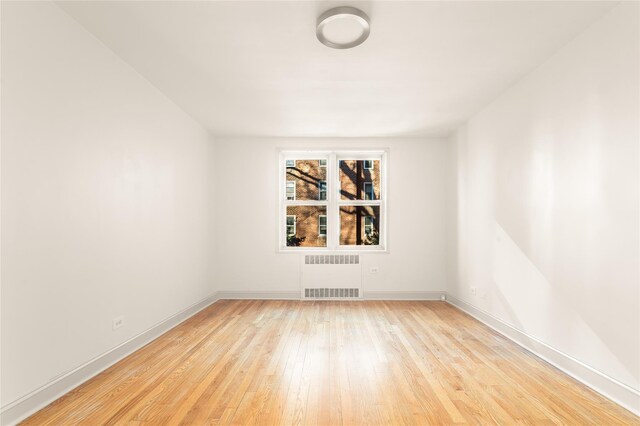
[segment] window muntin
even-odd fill
[[[282,151],[281,156],[281,177],[280,185],[286,190],[286,181],[294,181],[296,186],[295,200],[283,195],[280,202],[280,223],[289,215],[296,215],[296,231],[294,235],[288,235],[286,224],[280,228],[280,249],[285,251],[324,248],[334,250],[374,250],[378,251],[386,249],[386,217],[385,168],[386,151],[336,152],[303,151]],[[293,160],[295,167],[286,167]],[[306,225],[302,228],[303,215]]]
[[[320,215],[319,218],[319,222],[318,235],[321,237],[326,237],[327,233],[327,216],[325,215]]]

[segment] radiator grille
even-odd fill
[[[337,298],[359,298],[359,288],[304,288],[304,298],[316,299]]]
[[[309,300],[354,299],[360,299],[362,294],[362,272],[359,254],[335,254],[305,254],[301,256],[301,298]]]
[[[359,264],[359,255],[355,254],[342,254],[338,255],[305,255],[305,264],[319,265],[328,264]]]

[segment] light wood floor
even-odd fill
[[[59,424],[199,425],[210,424],[312,425],[369,424],[499,424],[503,425],[522,424],[640,424],[640,419],[592,391],[445,302],[385,302],[219,301],[161,337],[26,420],[26,425]]]

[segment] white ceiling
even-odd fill
[[[187,2],[183,1],[101,2],[57,2],[66,11],[188,113],[217,135],[237,135],[338,137],[405,136],[448,133],[546,59],[613,6],[615,2],[498,2],[397,2],[277,2],[265,1]],[[319,43],[315,36],[315,21],[322,12],[337,5],[354,5],[365,11],[371,19],[371,35],[363,45],[349,50],[332,50]]]

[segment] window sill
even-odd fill
[[[335,248],[335,249],[319,247],[312,247],[290,248],[281,247],[276,251],[279,253],[303,253],[307,254],[312,253],[327,253],[325,254],[339,253],[343,254],[344,253],[363,254],[367,253],[388,254],[389,252],[388,248],[383,247],[367,248],[360,247],[354,248]]]

